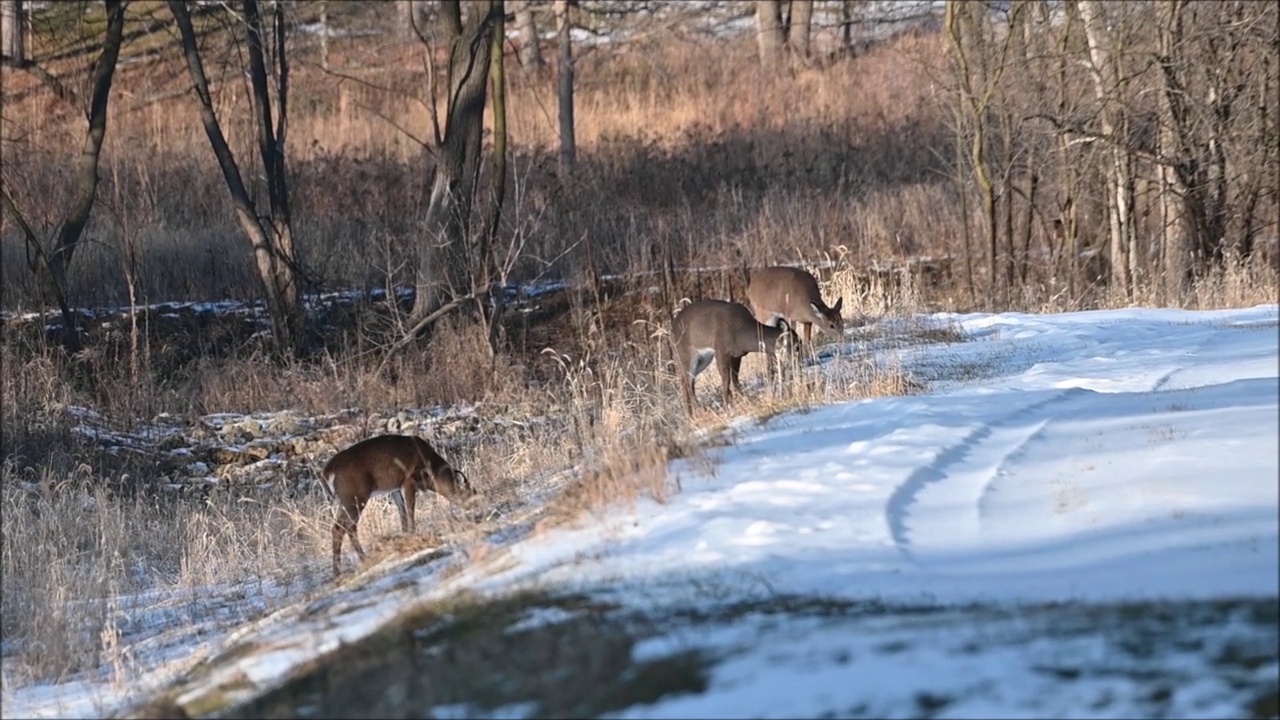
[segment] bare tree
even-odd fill
[[[483,288],[484,298],[478,303],[483,318],[487,307],[487,334],[492,355],[496,358],[498,348],[500,324],[504,307],[504,294],[501,288],[495,288],[497,265],[494,247],[498,238],[504,205],[507,177],[507,113],[505,79],[505,55],[502,48],[505,38],[505,13],[503,0],[495,0],[495,27],[491,36],[490,75],[492,90],[493,147],[491,157],[492,167],[490,176],[491,198],[490,214],[486,230],[482,236],[479,257],[478,287]]]
[[[1280,35],[1275,9],[1258,3],[1236,2],[1213,4],[1176,0],[1162,5],[1157,60],[1160,72],[1159,180],[1167,197],[1162,204],[1166,277],[1175,293],[1181,294],[1211,267],[1222,265],[1229,249],[1246,256],[1251,250],[1264,197],[1274,199],[1276,191],[1266,169],[1270,164],[1274,176],[1274,146],[1277,140],[1274,128],[1274,80],[1267,68]]]
[[[1007,65],[1008,32],[1003,43],[996,43],[985,4],[948,1],[945,10],[944,28],[949,39],[959,81],[958,98],[961,106],[962,132],[967,134],[967,163],[977,184],[981,197],[983,231],[986,239],[988,292],[995,298],[999,290],[997,270],[999,230],[997,212],[997,177],[989,152],[992,130],[988,124],[994,109],[996,93]]]
[[[329,39],[331,30],[331,26],[329,20],[329,5],[328,0],[319,0],[319,10],[320,60],[321,68],[327,71],[331,68],[329,62],[330,56],[330,46]]]
[[[414,37],[426,27],[429,21],[429,10],[428,3],[423,0],[397,0],[398,21],[403,32],[407,34],[410,38]]]
[[[470,249],[470,221],[475,183],[478,177],[484,112],[492,48],[491,38],[501,6],[491,0],[479,0],[469,4],[465,26],[458,2],[444,2],[441,7],[441,21],[445,40],[450,44],[446,119],[442,131],[438,119],[432,114],[435,162],[417,273],[415,306],[410,316],[415,328],[408,334],[413,335],[441,313],[466,301],[475,292],[468,274]],[[432,94],[434,98],[434,73],[431,73]],[[450,301],[445,298],[451,293],[456,296]]]
[[[11,196],[5,192],[5,204],[18,219],[32,255],[32,270],[43,275],[62,312],[68,348],[79,349],[79,340],[75,318],[71,312],[67,296],[67,279],[73,255],[96,202],[99,179],[98,170],[102,147],[106,135],[109,99],[123,37],[125,8],[121,0],[104,0],[107,24],[102,43],[102,50],[93,66],[90,85],[91,94],[86,112],[88,127],[75,169],[73,194],[68,212],[58,228],[51,253],[46,253],[19,212]],[[33,73],[50,87],[56,96],[73,105],[80,105],[81,101],[75,91],[30,61],[24,61],[18,65]]]
[[[25,14],[22,0],[0,0],[0,56],[8,63],[17,65],[25,62],[24,34],[25,20]]]
[[[811,51],[812,22],[814,10],[814,0],[757,0],[755,5],[757,28],[757,42],[761,66],[766,69],[779,68],[788,54],[792,60],[803,63],[808,61]]]
[[[807,62],[810,56],[810,47],[811,29],[814,6],[813,0],[791,0],[791,12],[788,30],[788,42],[793,58],[802,62]]]
[[[570,0],[556,0],[556,10],[559,24],[558,39],[559,48],[558,81],[558,99],[560,142],[560,161],[561,173],[566,179],[571,176],[576,157],[574,110],[574,76],[571,33]]]
[[[539,38],[536,21],[536,17],[532,0],[523,0],[518,3],[515,12],[515,22],[520,44],[518,57],[522,66],[526,69],[531,70],[541,68],[544,64],[539,45]]]
[[[781,61],[785,38],[784,26],[781,18],[782,4],[781,0],[757,0],[756,5],[758,44],[761,66],[766,70],[779,67]]]
[[[168,0],[168,5],[176,21],[194,92],[200,105],[203,125],[231,196],[237,219],[251,246],[259,277],[265,289],[275,343],[280,351],[296,353],[303,350],[305,315],[296,278],[294,242],[285,156],[288,111],[289,68],[286,51],[286,22],[283,2],[272,3],[274,51],[270,55],[275,82],[273,89],[269,82],[263,21],[257,0],[243,0],[242,7],[249,59],[248,70],[260,158],[267,185],[268,212],[263,216],[248,190],[215,112],[213,99],[186,3],[182,0]]]
[[[1118,11],[1118,6],[1108,7],[1098,0],[1079,0],[1077,4],[1088,46],[1095,93],[1100,105],[1099,113],[1101,134],[1107,142],[1108,160],[1105,173],[1107,192],[1109,250],[1112,272],[1112,282],[1126,294],[1131,296],[1133,275],[1130,262],[1134,257],[1133,246],[1136,242],[1133,217],[1132,174],[1132,157],[1124,137],[1127,133],[1129,120],[1124,95],[1127,78],[1121,67],[1121,57],[1107,13]]]

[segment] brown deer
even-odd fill
[[[685,307],[673,320],[671,337],[687,413],[692,417],[695,397],[695,379],[715,358],[721,378],[722,391],[726,406],[731,402],[731,385],[741,391],[738,375],[743,356],[751,352],[764,352],[769,356],[771,369],[776,351],[790,352],[798,340],[786,320],[780,320],[776,328],[757,322],[747,307],[739,303],[716,300],[699,300]]]
[[[783,266],[775,266],[753,271],[747,290],[747,297],[757,320],[766,325],[774,325],[780,319],[785,319],[792,327],[803,324],[805,345],[809,346],[812,336],[812,328],[816,324],[822,332],[841,335],[844,327],[841,312],[843,298],[838,299],[833,306],[828,307],[821,297],[817,282],[811,274],[799,268]]]
[[[357,537],[357,527],[360,515],[371,496],[400,492],[404,502],[393,496],[399,509],[402,531],[408,534],[414,522],[416,492],[432,491],[453,501],[470,498],[476,493],[464,474],[454,469],[424,440],[411,436],[389,434],[372,437],[352,445],[331,458],[322,470],[322,484],[335,503],[335,518],[332,530],[333,571],[335,576],[340,573],[340,553],[344,535],[350,535],[351,543],[362,563],[366,557]]]

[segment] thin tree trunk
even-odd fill
[[[445,305],[447,294],[464,292],[468,286],[469,226],[475,180],[479,171],[480,145],[489,74],[492,32],[495,19],[492,0],[479,0],[470,4],[466,26],[462,26],[458,2],[444,2],[441,7],[442,22],[447,37],[451,39],[447,117],[441,140],[435,152],[436,160],[417,272],[415,305],[410,319],[419,327]]]
[[[803,62],[807,62],[810,58],[810,49],[811,27],[813,12],[813,0],[790,0],[791,15],[788,39],[793,57]]]
[[[1036,196],[1039,184],[1039,176],[1034,164],[1029,172],[1025,212],[1023,220],[1023,238],[1021,256],[1019,260],[1019,273],[1020,283],[1024,288],[1027,284],[1030,260],[1030,248],[1033,231],[1033,224],[1035,216],[1035,208]],[[1032,162],[1035,163],[1038,158],[1033,158]]]
[[[320,0],[319,11],[321,67],[325,70],[329,70],[329,36],[330,28],[328,12],[328,0]]]
[[[853,19],[852,4],[853,0],[842,0],[841,5],[841,22],[840,24],[841,50],[847,57],[851,57],[853,53],[852,31]]]
[[[781,17],[781,8],[779,0],[756,0],[757,18],[758,46],[761,66],[765,71],[772,71],[778,68],[782,57],[782,51],[784,43],[784,32]]]
[[[251,28],[249,35],[251,83],[253,87],[260,152],[269,183],[270,217],[261,220],[218,121],[191,20],[183,0],[169,0],[168,4],[177,24],[194,92],[199,100],[202,123],[228,188],[237,219],[250,243],[260,280],[264,287],[277,348],[283,352],[300,351],[305,320],[296,283],[293,278],[292,235],[289,218],[283,151],[287,112],[283,97],[287,92],[287,69],[282,52],[278,91],[282,96],[277,126],[272,127],[265,68],[261,44],[262,30],[256,0],[244,0],[245,16]],[[277,16],[277,52],[284,50],[283,19]]]
[[[1159,165],[1162,248],[1162,273],[1168,300],[1177,303],[1186,298],[1192,287],[1194,276],[1194,242],[1186,214],[1185,199],[1189,194],[1177,170],[1167,162]],[[1168,159],[1182,156],[1178,130],[1182,123],[1177,116],[1183,106],[1178,97],[1181,91],[1173,81],[1175,70],[1171,65],[1182,35],[1181,2],[1169,2],[1164,7],[1165,12],[1160,31],[1160,60],[1165,66],[1161,74],[1162,90],[1159,98],[1160,128],[1158,137],[1160,154]]]
[[[960,12],[981,12],[981,6],[947,0],[944,24],[954,55],[958,63],[961,82],[961,101],[967,109],[972,126],[970,139],[969,158],[982,198],[982,215],[986,237],[988,284],[988,298],[995,298],[998,278],[997,266],[998,246],[998,222],[994,183],[987,165],[986,150],[986,118],[988,114],[992,85],[998,80],[1002,66],[997,66],[995,79],[984,76],[985,86],[984,91],[980,97],[972,84],[971,73],[960,27]],[[982,28],[978,27],[973,31],[980,36]],[[976,23],[983,23],[984,19],[978,18]],[[981,51],[976,54],[982,59]]]
[[[1112,281],[1127,297],[1131,297],[1132,291],[1128,260],[1132,228],[1131,167],[1129,153],[1124,149],[1122,140],[1127,124],[1124,120],[1123,98],[1117,96],[1121,90],[1121,76],[1106,25],[1103,8],[1097,0],[1079,0],[1078,7],[1083,24],[1093,70],[1095,92],[1102,108],[1100,116],[1102,132],[1110,141],[1106,156],[1109,243]]]
[[[500,325],[504,307],[504,295],[502,287],[496,287],[497,277],[494,247],[498,238],[504,203],[507,174],[507,115],[505,85],[505,59],[503,49],[505,34],[505,12],[503,0],[496,0],[494,32],[491,37],[490,79],[492,88],[493,139],[491,185],[492,204],[488,228],[482,237],[480,283],[479,291],[483,294],[482,310],[487,303],[489,310],[487,334],[492,357],[497,358]]]
[[[961,233],[963,241],[964,263],[964,268],[969,302],[971,307],[976,305],[976,288],[973,271],[973,252],[970,234],[971,224],[970,219],[968,183],[964,173],[965,157],[965,147],[963,129],[963,114],[957,110],[956,117],[955,151],[956,163],[956,189],[960,197],[961,211]]]
[[[515,18],[516,28],[520,43],[520,47],[518,56],[521,64],[527,71],[541,68],[544,64],[539,45],[539,37],[536,24],[536,18],[531,0],[523,0],[515,12]]]
[[[22,0],[0,0],[0,56],[3,56],[6,62],[15,65],[22,65],[25,61],[25,50],[24,37],[25,15]]]
[[[399,0],[397,10],[400,28],[408,37],[416,39],[419,32],[424,29],[426,10],[425,4],[420,0]]]
[[[29,268],[39,279],[43,279],[47,284],[47,289],[59,309],[66,330],[64,342],[66,350],[73,355],[79,352],[81,348],[76,318],[71,309],[63,288],[55,282],[50,262],[38,238],[6,189],[0,183],[0,199],[11,214],[23,236],[28,256]]]
[[[77,162],[75,176],[75,191],[70,209],[58,232],[54,247],[51,269],[56,283],[66,290],[66,280],[74,251],[95,204],[98,184],[98,165],[106,133],[109,98],[123,36],[125,8],[121,0],[106,0],[107,28],[101,53],[94,67],[89,114],[89,127]]]
[[[571,22],[568,0],[557,0],[556,6],[559,23],[559,80],[558,97],[560,140],[560,164],[563,177],[567,180],[572,174],[576,159],[575,123],[574,116],[574,75],[571,39]]]
[[[271,268],[273,287],[283,311],[291,346],[302,342],[304,315],[295,271],[296,259],[285,153],[288,125],[289,68],[286,42],[287,24],[284,14],[285,3],[272,2],[273,17],[272,22],[276,69],[276,100],[275,127],[271,125],[271,92],[268,86],[268,74],[264,60],[265,48],[263,25],[256,0],[245,0],[245,15],[249,20],[249,49],[253,89],[260,109],[259,148],[268,182],[268,198],[271,224],[268,229],[274,236]]]

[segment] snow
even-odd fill
[[[1214,652],[1170,651],[1153,660],[1124,655],[1106,634],[1046,632],[1040,604],[1280,597],[1280,308],[1269,306],[1210,312],[1135,309],[1043,315],[1010,313],[931,316],[925,320],[959,329],[969,341],[874,350],[931,383],[929,393],[836,404],[730,426],[730,445],[707,450],[715,460],[711,475],[698,473],[705,462],[673,461],[682,490],[663,503],[647,500],[539,534],[504,532],[489,537],[491,561],[462,567],[457,557],[430,551],[398,559],[303,606],[288,607],[221,642],[230,657],[238,644],[264,648],[217,668],[178,699],[191,699],[218,686],[232,698],[278,684],[317,654],[367,636],[406,609],[463,590],[495,595],[527,587],[587,593],[636,607],[713,606],[734,598],[792,596],[933,607],[930,614],[849,619],[747,615],[695,630],[657,634],[635,647],[636,661],[696,646],[717,659],[706,692],[673,696],[617,714],[628,717],[869,715],[888,718],[929,714],[933,695],[948,698],[940,716],[1117,716],[1150,714],[1139,685],[1153,676],[1169,678],[1166,714],[1228,717],[1241,713],[1241,695],[1207,665]],[[90,689],[66,686],[7,689],[3,715],[83,716],[101,711]],[[1197,644],[1212,651],[1248,629],[1243,620],[1192,627]],[[1088,659],[1103,670],[1068,682],[1054,679],[1052,667]],[[816,371],[826,372],[870,346],[853,334]],[[1240,682],[1275,685],[1280,659],[1271,655]],[[559,622],[564,612],[533,610],[517,629]],[[435,707],[438,716],[469,713],[466,707]],[[512,705],[503,714],[525,715],[527,708]]]
[[[609,583],[663,584],[666,576],[713,575],[722,578],[767,578],[770,585],[799,593],[953,603],[1280,595],[1277,544],[1278,409],[1276,308],[1268,306],[1244,311],[1203,313],[1159,310],[1128,310],[1041,316],[1011,314],[944,317],[979,340],[911,351],[927,363],[949,354],[953,360],[984,361],[995,376],[936,394],[868,400],[788,415],[741,434],[719,459],[714,477],[683,479],[683,492],[665,505],[651,503],[593,525],[517,544],[515,567],[481,582],[493,591],[527,581],[585,589]],[[691,475],[688,464],[676,462],[675,472]]]

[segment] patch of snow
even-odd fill
[[[865,400],[777,418],[761,428],[739,433],[736,445],[724,450],[714,478],[694,478],[686,462],[675,463],[684,491],[665,504],[640,503],[634,516],[620,510],[599,525],[549,534],[513,546],[516,566],[480,584],[493,592],[529,581],[586,590],[620,582],[646,586],[674,573],[724,578],[760,577],[791,592],[946,603],[1090,600],[1280,594],[1278,415],[1276,306],[1240,311],[1127,310],[1040,316],[1011,313],[953,317],[964,330],[997,329],[982,341],[909,351],[903,362],[941,352],[990,365],[995,377],[953,386],[942,394]]]

